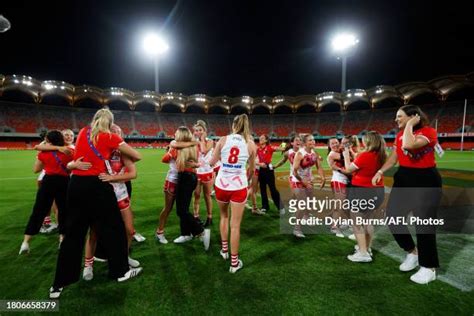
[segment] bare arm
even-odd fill
[[[67,165],[67,169],[70,170],[76,169],[81,170],[87,170],[91,168],[92,164],[89,162],[84,162],[82,161],[83,157],[81,157],[76,160],[74,160],[70,161]]]
[[[256,152],[256,147],[254,142],[253,141],[249,141],[248,146],[249,156],[247,172],[248,183],[250,184],[253,177],[255,168]]]
[[[377,172],[372,179],[372,184],[375,185],[380,182],[381,179],[384,173],[385,172],[391,168],[397,163],[398,159],[397,155],[395,150],[394,149],[384,164]]]
[[[142,155],[137,151],[131,147],[131,146],[124,142],[123,142],[119,145],[119,149],[122,154],[129,157],[132,161],[136,162],[141,160],[142,159]]]
[[[288,152],[285,152],[282,159],[274,166],[274,170],[275,169],[283,165],[288,159]]]
[[[125,182],[136,178],[137,176],[137,172],[135,164],[130,158],[124,156],[123,159],[124,165],[127,169],[128,171],[122,174],[111,175],[107,174],[100,174],[99,177],[103,182]]]
[[[327,160],[328,164],[331,169],[335,171],[340,171],[341,169],[341,168],[337,166],[336,162],[336,158],[334,152],[332,152],[328,155]]]
[[[35,146],[34,147],[35,150],[40,151],[59,151],[67,155],[71,155],[71,152],[67,146],[58,146],[52,145],[48,143],[45,141],[44,141],[39,144]]]
[[[36,159],[36,160],[33,167],[33,172],[35,173],[39,173],[42,169],[43,171],[44,166],[42,162],[38,159]]]
[[[320,157],[319,154],[316,154],[318,159],[316,159],[316,166],[318,171],[319,177],[320,175],[321,181],[320,188],[322,189],[324,187],[326,179],[325,180],[324,170],[322,166],[321,160],[318,158]]]
[[[225,143],[226,139],[226,137],[221,137],[216,146],[213,152],[212,158],[211,159],[209,163],[212,167],[220,160],[221,156],[221,152],[222,148]]]
[[[181,149],[194,146],[199,145],[199,142],[195,141],[187,142],[178,142],[174,140],[170,143],[170,147],[173,148],[177,149]]]

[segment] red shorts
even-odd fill
[[[347,193],[347,184],[341,182],[335,181],[331,181],[331,187],[334,193],[337,194],[341,194],[346,195]]]
[[[245,203],[247,200],[248,190],[247,188],[243,188],[239,190],[233,191],[222,190],[216,186],[215,187],[215,196],[217,201],[223,203],[227,203],[231,202],[236,203]]]
[[[169,181],[167,180],[165,180],[165,182],[164,186],[163,191],[168,193],[172,195],[175,195],[176,193],[176,188],[177,184]]]
[[[255,169],[254,174],[257,178],[259,175],[259,169]]]
[[[302,182],[300,182],[290,181],[290,187],[293,189],[300,189],[305,188]]]
[[[202,182],[203,183],[207,183],[212,181],[213,177],[213,172],[209,172],[211,173],[199,174],[197,174],[198,181]]]

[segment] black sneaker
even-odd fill
[[[207,218],[205,223],[204,226],[204,227],[208,227],[212,225],[212,218]]]
[[[53,286],[53,287],[50,288],[49,293],[49,298],[52,299],[58,299],[60,296],[63,289],[64,288],[57,288]]]

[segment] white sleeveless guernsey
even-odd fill
[[[221,167],[215,181],[215,186],[222,190],[231,191],[236,191],[247,187],[248,185],[246,166],[249,156],[248,145],[242,136],[238,134],[231,134],[226,137],[226,141],[221,151]]]
[[[292,180],[293,176],[293,165],[294,159],[296,155],[296,152],[295,152],[292,147],[288,152],[288,159],[290,163],[290,175],[289,177],[290,181]]]
[[[212,173],[213,171],[213,167],[212,169],[209,163],[212,157],[213,152],[213,148],[211,148],[206,154],[202,153],[200,149],[199,152],[198,160],[201,165],[201,167],[197,168],[197,174],[205,174]]]
[[[300,161],[300,165],[297,170],[298,175],[304,180],[307,181],[311,181],[313,178],[312,172],[312,168],[316,163],[317,157],[314,151],[312,149],[309,153],[304,149],[306,148],[301,148],[297,151],[303,155],[303,159]],[[292,181],[295,182],[299,182],[299,180],[294,176],[292,176]]]
[[[332,170],[332,176],[331,181],[334,182],[338,182],[346,184],[349,182],[347,176],[340,172],[335,170]],[[339,159],[335,161],[337,167],[343,168],[344,166],[344,162]],[[343,155],[339,153],[338,153],[341,157]],[[329,159],[327,159],[328,163],[329,165]]]

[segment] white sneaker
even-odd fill
[[[128,257],[128,265],[132,268],[136,268],[140,266],[140,262],[136,260],[131,258],[132,257]]]
[[[49,291],[49,298],[52,299],[58,299],[60,296],[63,289],[64,288],[57,288],[51,287]]]
[[[29,244],[26,242],[22,242],[20,249],[19,254],[20,255],[25,252],[29,253],[30,251]]]
[[[118,283],[119,282],[123,282],[128,280],[134,277],[135,277],[141,273],[143,268],[139,267],[140,268],[129,268],[131,269],[127,271],[123,277],[117,278]]]
[[[225,260],[228,260],[229,258],[229,252],[223,252],[221,248],[220,253],[221,257]]]
[[[418,284],[426,284],[432,281],[436,280],[436,273],[434,270],[420,266],[420,269],[414,274],[410,277],[410,280]]]
[[[279,211],[280,216],[281,216],[285,215],[286,211],[285,208],[281,208]]]
[[[93,267],[91,266],[86,266],[88,267],[84,267],[83,272],[83,278],[85,281],[89,281],[93,279]]]
[[[373,256],[372,250],[369,246],[367,253],[368,252],[371,257]],[[355,251],[359,251],[359,246],[357,245],[354,246]]]
[[[400,271],[406,272],[410,271],[414,269],[418,266],[418,255],[415,255],[411,253],[408,253],[406,257],[402,264],[399,267]]]
[[[263,215],[267,214],[263,211],[257,208],[258,209],[252,209],[252,214],[259,215]]]
[[[260,212],[266,213],[267,210],[263,208],[262,209],[261,207]]]
[[[347,256],[348,259],[353,262],[371,262],[372,260],[371,255],[370,257],[369,253],[363,253],[357,250],[354,254],[350,255]]]
[[[100,262],[104,263],[108,261],[109,260],[97,257],[94,257],[94,261],[96,262]]]
[[[350,234],[349,236],[348,234],[348,238],[351,240],[356,240],[356,238],[354,234]]]
[[[178,244],[187,242],[192,240],[192,236],[178,236],[180,237],[176,238],[173,242]]]
[[[239,259],[238,261],[238,265],[236,267],[230,266],[229,271],[231,273],[235,273],[239,270],[243,268],[243,264],[242,260]]]
[[[47,233],[47,230],[49,226],[43,224],[41,227],[39,232],[43,234]]]
[[[146,240],[146,238],[140,234],[136,232],[133,236],[134,240],[137,242],[142,242]]]
[[[293,235],[298,238],[304,238],[306,237],[301,230],[294,229],[296,230],[293,231]]]
[[[207,251],[209,249],[210,243],[211,233],[210,229],[204,229],[204,231],[201,237],[200,238],[203,243],[205,251]]]
[[[54,223],[52,223],[49,225],[50,226],[46,228],[45,233],[50,233],[57,229],[58,228],[58,224]]]
[[[165,234],[160,234],[156,233],[155,236],[156,240],[160,242],[162,244],[167,244],[168,242],[164,235]]]

